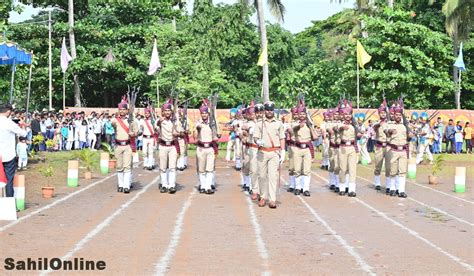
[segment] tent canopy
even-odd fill
[[[3,43],[0,43],[0,65],[26,64],[30,65],[32,61],[32,53],[28,52],[25,50],[20,48],[17,44],[5,42],[1,42]]]

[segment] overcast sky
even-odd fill
[[[355,0],[349,0],[342,4],[333,3],[329,0],[283,0],[286,8],[285,21],[282,26],[294,33],[300,32],[311,25],[311,21],[324,19],[346,8],[353,8]],[[32,15],[38,13],[39,9],[35,9],[29,6],[27,6],[22,14],[14,13],[10,13],[10,22],[19,22],[31,18]],[[237,0],[214,0],[214,3],[226,3],[231,4],[237,2]],[[274,21],[267,9],[266,16],[266,20],[273,22]],[[189,8],[191,11],[193,4],[193,0],[189,0]]]

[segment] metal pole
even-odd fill
[[[357,109],[359,109],[359,104],[360,88],[360,83],[359,85],[360,80],[359,71],[359,66],[357,62]]]
[[[29,75],[28,86],[27,97],[26,108],[26,112],[28,115],[29,108],[29,104],[31,89],[32,70],[33,64],[33,59],[34,57],[32,52],[32,60],[30,66]]]
[[[460,110],[461,106],[461,102],[460,104],[461,94],[462,87],[461,85],[461,81],[462,71],[458,69],[459,73],[459,78],[458,82],[459,86],[458,99],[457,98],[458,103],[457,104],[459,107]]]
[[[159,90],[158,75],[157,73],[156,80],[156,85],[157,101],[157,105],[158,109],[160,107],[160,103]]]
[[[14,82],[14,77],[16,69],[16,61],[17,60],[13,59],[12,70],[11,79],[11,83],[10,94],[9,103],[12,104],[13,102],[13,98]]]
[[[48,20],[49,40],[48,42],[49,46],[49,110],[52,110],[52,40],[51,36],[52,37],[51,10],[48,13]]]
[[[66,78],[66,74],[64,71],[63,76],[63,112],[65,109],[65,92],[66,88],[65,83]]]

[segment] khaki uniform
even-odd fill
[[[187,167],[187,144],[184,138],[182,137],[178,137],[177,139],[180,151],[177,164],[178,169],[180,169],[182,170]]]
[[[234,143],[234,152],[236,161],[235,166],[235,168],[239,170],[242,169],[242,162],[243,158],[242,153],[243,153],[242,134],[242,126],[244,122],[244,121],[240,119],[236,119],[233,123],[234,130],[236,134],[236,137]]]
[[[154,157],[154,152],[156,144],[155,137],[154,138],[155,132],[155,127],[150,119],[145,119],[140,122],[140,127],[141,131],[143,134],[143,146],[142,150],[144,157],[144,167],[153,167],[155,162]]]
[[[340,170],[339,175],[339,188],[341,192],[344,192],[346,187],[346,173],[348,176],[348,183],[349,193],[354,192],[355,194],[356,188],[357,160],[358,154],[356,148],[356,131],[353,125],[349,124],[340,123],[336,125],[338,134],[340,139],[340,143],[339,154],[338,154]],[[340,128],[345,126],[349,126],[347,130],[342,129]]]
[[[267,199],[275,203],[276,201],[276,196],[277,184],[279,180],[279,165],[281,154],[285,154],[281,150],[281,140],[285,139],[284,127],[281,121],[280,121],[275,118],[269,119],[265,118],[263,124],[258,123],[254,134],[254,139],[259,140],[263,142],[263,146],[259,148],[257,156],[259,172],[259,181],[261,196],[262,199]]]
[[[260,193],[259,181],[258,164],[257,158],[258,152],[258,146],[254,142],[254,135],[258,121],[249,121],[247,124],[249,129],[248,144],[248,148],[247,153],[248,151],[249,167],[250,188],[253,193],[261,194]]]
[[[328,168],[330,178],[329,181],[331,187],[339,187],[339,176],[338,178],[340,168],[339,167],[339,146],[338,142],[337,133],[333,128],[337,125],[337,121],[329,121],[331,122],[326,122],[325,126],[325,130],[329,141],[329,149],[328,153],[329,157],[329,170]],[[329,130],[334,130],[333,134],[329,134]]]
[[[300,123],[293,123],[292,127],[295,139],[295,145],[293,148],[293,157],[294,167],[296,178],[296,189],[303,189],[303,191],[309,191],[310,185],[312,160],[311,155],[310,148],[312,141],[312,137],[310,128],[306,125],[300,128]]]
[[[324,135],[322,139],[322,166],[327,166],[328,170],[329,168],[330,163],[329,161],[329,157],[330,143],[328,134],[326,132],[326,124],[329,122],[323,121],[321,124],[320,129],[323,134],[324,131]]]
[[[390,129],[396,130],[396,133],[387,137],[390,148],[389,154],[390,164],[390,175],[392,178],[397,177],[399,181],[392,181],[392,184],[390,188],[391,191],[398,190],[399,193],[405,193],[405,185],[408,162],[407,129],[402,123],[394,123],[389,126],[389,130]]]
[[[247,188],[250,189],[251,187],[250,170],[250,161],[249,148],[252,143],[248,128],[250,128],[253,122],[250,121],[244,122],[245,130],[242,127],[242,132],[241,138],[243,151],[242,149],[242,161],[243,159],[241,174],[241,183],[243,188]]]
[[[289,182],[289,187],[294,189],[296,187],[296,183],[294,163],[294,149],[295,137],[289,133],[288,129],[292,128],[293,124],[297,121],[293,120],[293,122],[285,123],[284,125],[285,133],[286,133],[288,137],[286,142],[288,143],[286,146],[288,153],[288,162]]]
[[[177,141],[175,137],[176,132],[181,131],[178,129],[180,125],[170,120],[165,119],[159,123],[159,150],[161,181],[162,187],[169,188],[174,188],[176,183],[176,174],[177,156],[178,158],[177,149]]]
[[[119,188],[130,189],[131,183],[132,157],[132,150],[130,145],[129,132],[132,132],[135,136],[138,135],[138,125],[135,120],[130,126],[126,118],[120,119],[116,118],[112,120],[112,124],[114,125],[116,133],[116,138],[117,146],[115,150],[115,155],[117,160],[116,169],[118,177],[118,184]],[[128,130],[124,129],[118,120],[121,120]]]
[[[375,149],[375,161],[374,176],[374,180],[375,186],[381,186],[381,179],[380,177],[383,165],[385,164],[386,188],[390,188],[391,183],[390,170],[390,162],[388,154],[389,149],[387,146],[387,139],[385,131],[392,123],[385,121],[380,123],[380,127],[375,131],[376,136],[375,137],[376,142]]]
[[[201,189],[210,190],[214,180],[215,156],[213,145],[213,140],[217,138],[216,134],[214,134],[208,122],[204,122],[200,120],[194,125],[196,126],[197,140],[197,157],[196,161],[197,165],[197,170],[199,175],[200,185]],[[200,130],[197,128],[200,127]]]

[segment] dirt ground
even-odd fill
[[[149,172],[136,167],[134,174],[135,187],[130,194],[117,193],[114,173],[104,177],[96,173],[95,178],[89,181],[81,179],[79,188],[66,188],[66,175],[56,176],[56,197],[48,200],[40,198],[39,188],[45,180],[33,169],[27,172],[27,209],[19,213],[19,220],[14,222],[0,221],[0,275],[38,275],[40,271],[11,271],[4,269],[5,258],[20,260],[46,258],[61,258],[66,261],[75,258],[106,262],[106,269],[102,271],[47,271],[54,274],[156,275],[255,275],[259,274],[328,275],[474,275],[474,161],[446,161],[439,185],[428,185],[429,165],[418,166],[417,180],[407,182],[408,198],[389,197],[373,188],[373,166],[358,166],[357,198],[339,196],[329,190],[327,185],[328,173],[320,169],[318,161],[314,163],[311,184],[311,197],[302,197],[286,192],[287,173],[282,169],[277,209],[259,208],[240,187],[240,175],[226,161],[217,161],[217,191],[213,196],[196,193],[197,178],[194,165],[195,160],[190,158],[191,167],[177,175],[178,191],[175,195],[161,194],[158,189],[158,171]],[[455,166],[467,166],[467,188],[464,194],[453,193]]]

